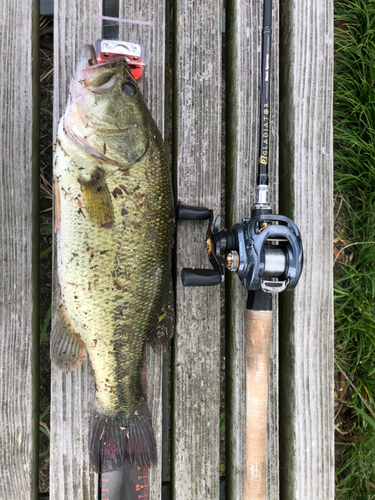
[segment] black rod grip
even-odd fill
[[[181,205],[177,205],[176,212],[177,220],[208,220],[210,217],[211,211],[204,207],[189,206],[180,204]]]
[[[181,279],[183,286],[215,286],[221,283],[221,276],[219,272],[215,270],[209,269],[198,269],[184,268],[181,272]]]
[[[257,290],[250,290],[248,293],[247,306],[247,310],[254,311],[272,311],[272,297],[270,293],[266,293],[259,289]]]

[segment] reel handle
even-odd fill
[[[201,269],[183,268],[181,272],[181,279],[183,286],[215,286],[221,283],[221,275],[218,271],[211,269]]]
[[[177,205],[176,212],[176,216],[178,220],[207,220],[210,218],[212,211],[204,207],[200,207],[184,205],[180,204],[181,205]]]

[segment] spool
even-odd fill
[[[266,277],[279,277],[285,274],[287,266],[287,258],[286,254],[282,248],[275,246],[271,246],[264,249],[265,257],[264,273],[263,276]]]

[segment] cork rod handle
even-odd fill
[[[246,433],[245,456],[244,500],[266,500],[266,442],[267,420],[268,384],[269,376],[270,349],[272,326],[272,311],[260,311],[246,310]]]

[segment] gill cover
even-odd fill
[[[149,114],[137,85],[124,58],[121,57],[102,64],[97,64],[93,46],[86,45],[83,49],[77,68],[76,73],[71,82],[69,99],[64,118],[64,127],[67,134],[80,147],[86,152],[99,158],[111,165],[126,169],[143,156],[147,149],[152,135],[145,119]]]

